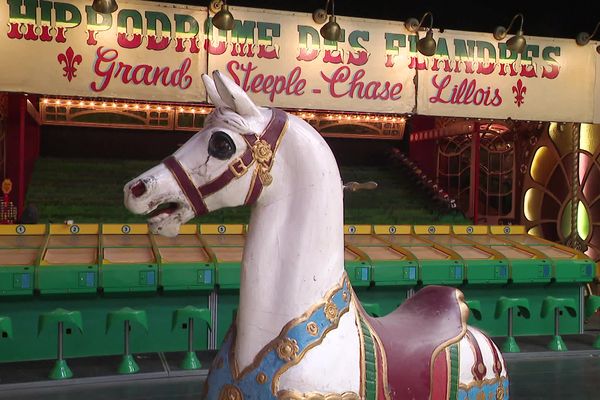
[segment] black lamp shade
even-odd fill
[[[336,16],[330,16],[329,20],[326,24],[321,27],[320,32],[321,35],[324,39],[332,41],[340,41],[342,31],[340,25],[336,21]]]
[[[234,22],[235,20],[233,16],[229,10],[227,4],[223,4],[221,10],[213,17],[212,21],[213,25],[222,30],[232,30],[234,26]]]
[[[118,8],[118,6],[115,0],[94,0],[92,6],[92,7],[96,12],[101,13],[107,14],[115,12]]]
[[[433,33],[431,29],[427,31],[425,38],[420,39],[417,43],[417,50],[422,54],[426,56],[431,56],[435,54],[436,48],[436,43],[433,37]]]

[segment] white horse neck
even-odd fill
[[[237,318],[237,338],[235,346],[236,361],[241,370],[249,365],[260,350],[280,334],[281,330],[289,321],[302,315],[313,305],[321,301],[326,293],[340,282],[344,269],[343,209],[342,184],[336,162],[326,142],[303,121],[290,116],[289,127],[275,156],[272,186],[264,188],[263,194],[252,210],[249,231],[244,251],[242,265],[239,308]]]

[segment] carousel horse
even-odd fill
[[[206,119],[204,128],[164,161],[132,180],[124,187],[126,207],[133,213],[146,214],[152,233],[175,237],[181,225],[192,218],[225,207],[252,205],[251,214],[242,263],[239,306],[236,318],[211,366],[205,385],[204,397],[210,400],[289,399],[508,399],[508,378],[505,364],[499,350],[487,336],[466,324],[469,313],[461,292],[452,287],[428,286],[418,291],[395,311],[381,318],[372,318],[362,308],[344,270],[343,187],[335,158],[320,134],[303,120],[276,108],[259,107],[228,77],[216,71],[211,76],[203,75],[202,79],[215,109]]]

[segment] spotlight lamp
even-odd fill
[[[413,17],[406,20],[404,24],[407,30],[414,33],[418,32],[421,28],[426,17],[429,16],[430,18],[430,22],[426,35],[417,42],[417,50],[422,54],[426,56],[430,56],[434,55],[437,47],[436,42],[433,37],[433,17],[432,13],[428,11],[422,17],[420,21]]]
[[[591,34],[589,34],[586,32],[580,32],[576,37],[576,41],[577,45],[582,46],[584,46],[588,44],[592,37],[594,37],[598,31],[600,27],[600,22],[598,22],[595,28]],[[600,54],[600,46],[599,44],[596,48],[596,52]]]
[[[313,21],[318,24],[322,24],[325,23],[320,29],[320,33],[323,38],[330,41],[342,41],[342,30],[340,26],[336,21],[334,9],[334,0],[327,0],[324,9],[316,9],[313,13]],[[331,2],[331,14],[329,17],[329,21],[326,23],[325,22],[328,16],[329,5]]]
[[[215,13],[212,19],[213,25],[219,29],[228,31],[233,29],[235,20],[232,14],[229,10],[227,5],[226,0],[211,0],[209,7],[211,12]]]
[[[521,18],[520,26],[515,35],[509,39],[506,43],[508,49],[514,52],[518,53],[522,53],[526,48],[526,41],[523,35],[523,29],[524,17],[522,13],[517,13],[512,19],[507,29],[503,26],[497,26],[493,33],[494,38],[499,41],[504,39],[513,26],[517,18]]]
[[[109,14],[115,12],[118,8],[118,6],[115,0],[94,0],[92,6],[92,7],[96,12],[105,14]]]

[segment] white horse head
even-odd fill
[[[260,191],[278,179],[273,179],[274,154],[279,140],[285,132],[285,127],[275,127],[281,130],[270,135],[275,137],[272,145],[262,137],[269,132],[266,128],[275,117],[282,117],[283,112],[276,116],[274,110],[256,106],[241,88],[225,75],[215,70],[212,80],[207,74],[202,76],[207,91],[216,108],[206,119],[204,128],[162,163],[127,183],[124,189],[126,207],[135,214],[147,214],[152,232],[174,237],[178,232],[179,226],[194,217],[225,207],[232,207],[256,201],[256,194],[248,193],[260,183]]]
[[[473,398],[495,393],[497,399],[502,399],[508,389],[506,368],[497,347],[480,332],[465,325],[468,313],[460,292],[450,287],[428,287],[420,290],[396,311],[380,319],[370,318],[362,309],[344,271],[343,205],[341,181],[335,158],[320,134],[304,121],[280,110],[257,107],[231,79],[215,71],[213,78],[202,76],[207,91],[216,108],[207,118],[203,129],[163,162],[125,185],[125,205],[134,213],[147,214],[153,232],[174,237],[178,232],[179,226],[195,216],[225,207],[254,204],[243,254],[239,306],[234,328],[226,338],[207,378],[207,399],[241,399],[376,398],[383,391],[385,399],[447,399],[450,395]]]

